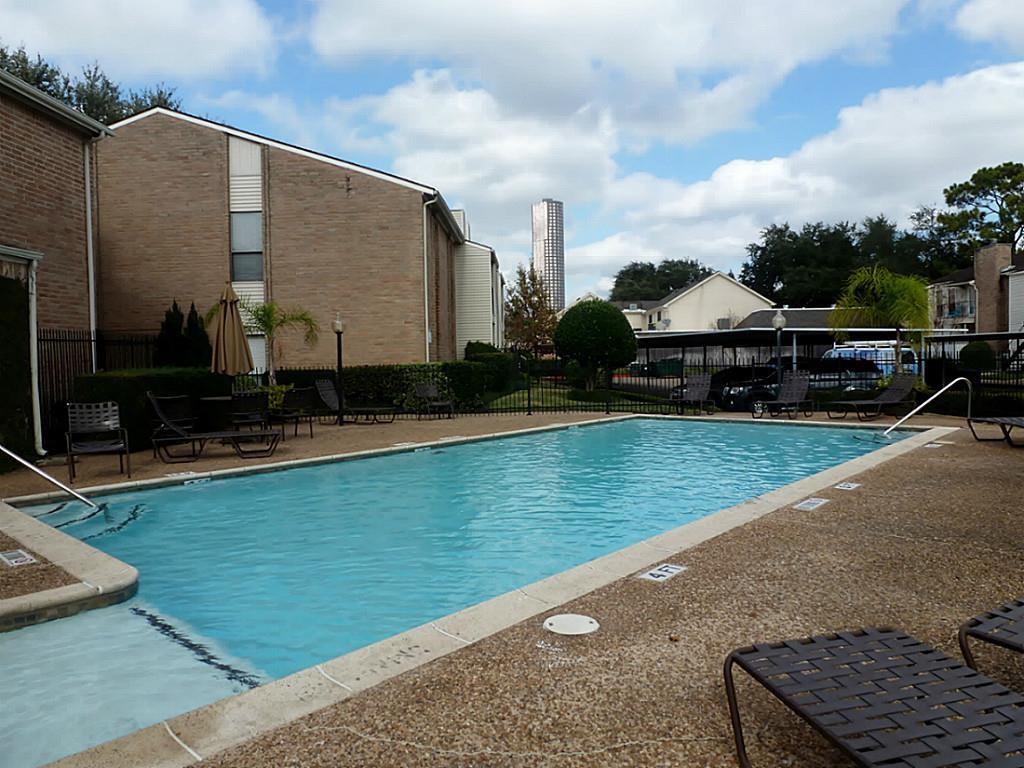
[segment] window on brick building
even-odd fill
[[[233,281],[263,281],[262,215],[260,212],[230,213],[231,269],[231,277]]]

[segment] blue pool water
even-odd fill
[[[329,659],[704,516],[877,448],[860,430],[639,419],[109,496],[103,513],[92,516],[79,504],[37,506],[26,511],[140,569],[139,596],[124,604],[0,636],[0,663],[6,689],[25,692],[0,711],[0,759],[15,765],[35,766],[236,692]]]

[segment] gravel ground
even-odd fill
[[[36,558],[39,562],[33,564],[11,567],[0,563],[0,599],[15,597],[34,592],[77,583],[76,579],[59,567],[47,561],[35,552],[27,549],[14,539],[0,532],[0,551],[7,551],[17,549],[24,549]]]

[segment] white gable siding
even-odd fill
[[[653,310],[649,318],[660,331],[665,323],[658,323],[658,312],[662,321],[668,320],[666,331],[700,331],[718,328],[718,319],[731,318],[737,322],[756,310],[772,308],[771,302],[719,273],[709,278],[701,284],[667,304]]]
[[[470,341],[494,343],[492,267],[490,249],[468,242],[457,247],[455,264],[456,324],[456,337],[457,357],[463,360],[466,344]]]
[[[252,176],[261,174],[261,145],[254,142],[244,140],[233,136],[229,136],[229,172],[231,176]]]
[[[1017,272],[1009,276],[1008,281],[1009,320],[1008,331],[1015,332],[1024,330],[1024,272]]]

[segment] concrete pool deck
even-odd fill
[[[776,639],[864,624],[894,624],[956,656],[955,628],[963,619],[1024,592],[1024,542],[1020,537],[1021,498],[1024,493],[1024,453],[1002,444],[977,444],[963,429],[934,448],[914,450],[856,476],[857,490],[828,490],[830,502],[809,513],[785,508],[663,560],[689,566],[687,571],[662,584],[626,577],[557,609],[591,615],[602,623],[597,634],[573,638],[557,637],[540,628],[547,612],[203,762],[217,768],[273,766],[735,766],[735,761],[721,681],[721,664],[729,649],[760,639]],[[850,764],[767,693],[739,680],[753,764],[825,768]],[[981,668],[1020,691],[1024,689],[1024,661],[1008,653],[986,649]]]
[[[553,607],[588,590],[524,588],[522,602],[534,601],[527,609],[512,608],[511,615],[531,619],[485,638],[469,623],[439,621],[434,640],[438,653],[455,653],[379,684],[347,656],[291,677],[292,696],[306,697],[308,712],[327,699],[318,688],[334,686],[334,699],[348,699],[211,758],[211,765],[459,765],[732,764],[729,750],[721,751],[721,735],[694,730],[702,717],[725,714],[719,700],[703,702],[693,690],[694,680],[719,691],[720,662],[728,648],[751,641],[862,623],[847,621],[772,634],[750,633],[750,618],[758,619],[754,628],[801,625],[794,620],[812,621],[832,597],[815,594],[822,574],[795,573],[793,593],[785,589],[790,574],[771,572],[813,562],[823,571],[830,563],[846,567],[835,576],[840,593],[853,577],[858,558],[833,543],[831,551],[815,552],[815,540],[832,524],[849,522],[844,509],[884,492],[884,479],[864,480],[904,462],[940,464],[975,454],[1014,457],[1006,446],[966,444],[961,434],[943,438],[934,450],[886,450],[894,457],[862,473],[858,490],[817,492],[831,502],[809,513],[790,508],[807,492],[847,477],[850,472],[817,476],[778,498],[766,493],[760,509],[755,499],[723,526],[680,537],[677,531],[647,540],[626,569],[600,582],[607,585],[553,611]],[[67,761],[67,765],[185,765],[238,741],[254,724],[251,711],[222,702],[154,727]],[[706,610],[672,602],[679,590],[699,604],[706,588],[720,588],[714,569],[733,577],[738,571],[737,553],[704,553],[731,539],[749,540],[749,530],[772,523],[765,536],[745,542],[754,582],[747,588],[750,603],[726,629],[748,628],[717,655],[704,652],[718,639],[706,636],[722,618],[715,605],[704,602]],[[602,621],[602,631],[584,638],[560,638],[539,629],[544,616],[563,611],[587,612]],[[685,564],[688,570],[664,583],[635,580],[630,573],[657,561]],[[961,618],[1008,597],[1001,593],[950,619],[950,635]],[[408,648],[394,647],[394,659],[379,655],[376,661],[402,667]],[[797,530],[777,529],[776,519],[797,516]],[[1007,476],[1018,481],[1023,462],[1017,461]],[[916,470],[902,484],[913,488],[921,473]],[[651,630],[671,623],[664,637],[651,636]],[[906,621],[905,628],[943,645]],[[771,601],[791,610],[776,617]],[[725,718],[716,727],[728,737]],[[766,754],[766,765],[781,762]],[[903,605],[912,616],[919,607]],[[540,426],[535,416],[527,426]],[[809,594],[806,609],[799,602]]]

